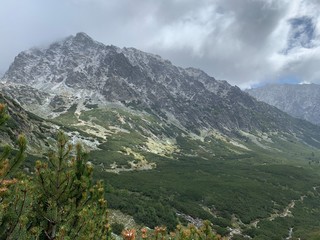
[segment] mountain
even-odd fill
[[[19,134],[23,134],[27,137],[28,145],[27,151],[35,155],[42,155],[45,151],[49,149],[50,145],[55,142],[55,137],[58,129],[64,130],[71,138],[75,143],[81,139],[85,146],[89,149],[95,149],[99,142],[88,136],[82,136],[79,132],[74,129],[67,129],[60,125],[55,124],[40,117],[23,109],[19,103],[10,97],[0,92],[0,102],[5,104],[7,108],[8,113],[10,117],[8,121],[1,127],[0,138],[0,146],[8,144],[14,146],[16,141]]]
[[[79,33],[44,48],[35,48],[19,53],[2,79],[1,92],[16,100],[16,105],[44,118],[49,124],[54,124],[72,133],[95,147],[91,148],[89,159],[95,169],[95,177],[105,179],[109,207],[131,215],[136,223],[152,227],[164,225],[173,230],[178,222],[199,224],[203,219],[209,219],[217,233],[240,239],[284,239],[293,234],[297,238],[312,239],[308,233],[317,234],[319,213],[320,209],[319,179],[320,139],[320,127],[303,120],[294,118],[276,108],[257,100],[237,87],[211,77],[199,69],[178,67],[156,55],[143,52],[133,48],[120,48],[96,42],[84,33]]]
[[[320,85],[314,84],[278,84],[276,85],[267,85],[263,87],[250,89],[246,91],[252,96],[259,100],[267,103],[289,114],[294,117],[304,119],[320,126]]]
[[[17,56],[2,80],[10,91],[10,85],[26,85],[30,88],[26,92],[23,86],[16,91],[23,92],[36,96],[37,102],[34,109],[50,109],[50,111],[44,111],[43,116],[54,117],[59,114],[48,114],[53,111],[65,113],[73,105],[102,105],[108,102],[112,102],[150,113],[167,122],[177,122],[185,129],[198,133],[203,130],[214,129],[231,136],[235,131],[281,131],[288,132],[301,130],[298,122],[280,111],[256,100],[240,90],[238,87],[229,85],[226,81],[220,81],[215,79],[199,69],[189,68],[184,69],[176,66],[156,55],[143,52],[133,48],[120,48],[113,46],[107,46],[95,41],[84,33],[79,33],[75,36],[70,36],[62,41],[51,44],[48,48],[38,49],[37,48],[22,52]],[[16,97],[25,107],[28,96],[22,95]],[[31,91],[30,87],[37,89]]]
[[[34,153],[39,153],[39,149],[47,148],[49,146],[48,139],[53,136],[54,132],[54,128],[53,124],[48,123],[44,120],[24,110],[17,102],[10,98],[0,93],[0,102],[6,104],[10,118],[5,125],[1,127],[1,140],[0,144],[3,145],[5,144],[14,145],[15,141],[16,141],[19,134],[26,134],[29,145],[28,151]]]

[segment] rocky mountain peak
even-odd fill
[[[80,32],[76,34],[74,38],[74,40],[79,41],[86,42],[90,41],[88,42],[92,42],[94,41],[90,36],[83,32]]]
[[[71,42],[72,45],[76,45],[81,47],[85,49],[88,48],[92,47],[96,47],[99,46],[99,43],[95,41],[89,36],[86,33],[80,32],[73,37],[73,36],[70,38]]]
[[[13,84],[23,84],[50,94],[50,99],[55,102],[53,95],[57,95],[66,102],[70,101],[74,104],[85,99],[93,103],[115,103],[141,111],[156,115],[160,119],[177,122],[186,129],[197,131],[201,129],[216,129],[229,133],[236,129],[246,130],[257,129],[277,129],[281,126],[287,126],[279,121],[278,116],[282,114],[273,110],[268,105],[258,102],[238,88],[230,85],[225,81],[219,81],[199,69],[191,68],[185,69],[177,66],[155,54],[148,53],[132,48],[120,48],[113,46],[107,46],[94,40],[84,33],[80,33],[53,44],[45,49],[33,49],[19,54],[2,79],[3,81]],[[270,120],[266,125],[265,116],[265,111]],[[68,109],[62,107],[55,104],[55,109]],[[260,114],[250,114],[253,110]],[[39,99],[39,104],[46,102]],[[38,96],[46,96],[39,92]]]

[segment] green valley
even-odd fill
[[[320,195],[317,188],[320,184],[320,166],[317,162],[320,157],[320,152],[317,148],[305,145],[303,142],[288,135],[275,133],[265,134],[255,132],[249,133],[239,133],[237,137],[230,137],[210,131],[203,131],[199,136],[171,124],[165,123],[149,114],[112,106],[108,108],[98,108],[82,112],[77,116],[70,110],[68,119],[75,119],[73,123],[64,122],[65,114],[54,120],[89,133],[103,127],[106,133],[98,150],[90,151],[90,160],[95,165],[95,177],[106,182],[107,198],[110,208],[119,210],[132,216],[138,224],[152,227],[164,224],[172,230],[180,222],[185,223],[192,222],[196,224],[206,219],[212,222],[217,233],[224,235],[237,235],[232,239],[279,239],[279,235],[286,238],[293,227],[293,237],[299,237],[317,235],[318,223],[315,218],[320,208]],[[304,222],[298,219],[303,216]]]

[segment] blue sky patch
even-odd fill
[[[289,25],[290,23],[291,27],[288,38],[288,43],[287,47],[284,51],[284,54],[286,54],[292,49],[296,47],[308,48],[312,48],[312,41],[315,35],[315,26],[311,17],[305,16],[297,18],[293,18],[289,20]]]

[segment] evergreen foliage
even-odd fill
[[[35,176],[29,176],[18,170],[25,157],[27,143],[26,138],[22,135],[18,137],[17,148],[15,155],[9,145],[3,148],[0,158],[0,240],[14,240],[19,239],[36,240],[65,240],[74,239],[87,240],[114,239],[111,235],[111,228],[107,220],[107,204],[104,198],[105,190],[102,181],[93,182],[93,165],[87,161],[87,155],[80,144],[73,145],[69,143],[68,138],[62,131],[57,134],[57,146],[47,154],[47,159],[36,162]],[[178,226],[175,231],[168,234],[166,227],[157,227],[149,231],[145,228],[138,231],[134,229],[126,229],[122,231],[122,239],[182,239],[186,240],[197,239],[222,239],[213,233],[210,222],[205,222],[200,229],[190,224],[188,227]],[[5,105],[0,103],[0,126],[5,124],[9,117]],[[123,227],[121,223],[115,230],[119,235]]]
[[[37,211],[36,220],[43,229],[41,235],[47,239],[106,239],[108,230],[107,220],[106,201],[104,198],[104,187],[101,181],[93,185],[92,174],[93,168],[91,164],[86,162],[86,154],[84,153],[80,144],[76,144],[75,155],[72,152],[73,146],[69,144],[66,135],[59,131],[57,141],[57,150],[49,153],[47,161],[37,161],[36,166],[36,190],[38,198],[35,206]]]
[[[211,227],[211,223],[208,221],[204,221],[202,227],[197,227],[191,223],[187,227],[180,225],[177,226],[176,229],[168,234],[166,227],[162,226],[156,226],[153,230],[144,228],[138,231],[135,229],[126,229],[122,231],[122,236],[124,240],[146,239],[151,240],[219,240],[226,239],[219,235],[215,235]]]
[[[22,134],[18,138],[17,146],[18,150],[16,154],[13,156],[11,147],[5,146],[2,151],[0,157],[0,239],[18,239],[21,237],[26,236],[27,232],[27,227],[26,222],[29,211],[30,202],[28,196],[31,189],[29,182],[29,179],[20,174],[17,173],[17,170],[25,158],[26,143],[26,139]],[[0,104],[0,126],[4,125],[9,118],[5,104]]]
[[[46,160],[36,162],[36,177],[27,176],[17,170],[25,158],[26,142],[26,138],[22,135],[18,137],[17,150],[14,156],[12,150],[9,146],[4,147],[1,153],[0,160],[0,240],[19,239],[44,239],[48,240],[69,239],[110,239],[110,228],[107,221],[107,212],[106,201],[104,198],[104,187],[101,181],[94,183],[92,176],[93,168],[91,164],[86,161],[87,159],[80,144],[77,144],[73,152],[73,145],[69,143],[66,135],[59,131],[57,139],[57,149],[49,152]],[[0,125],[4,125],[9,118],[5,104],[0,104]]]

